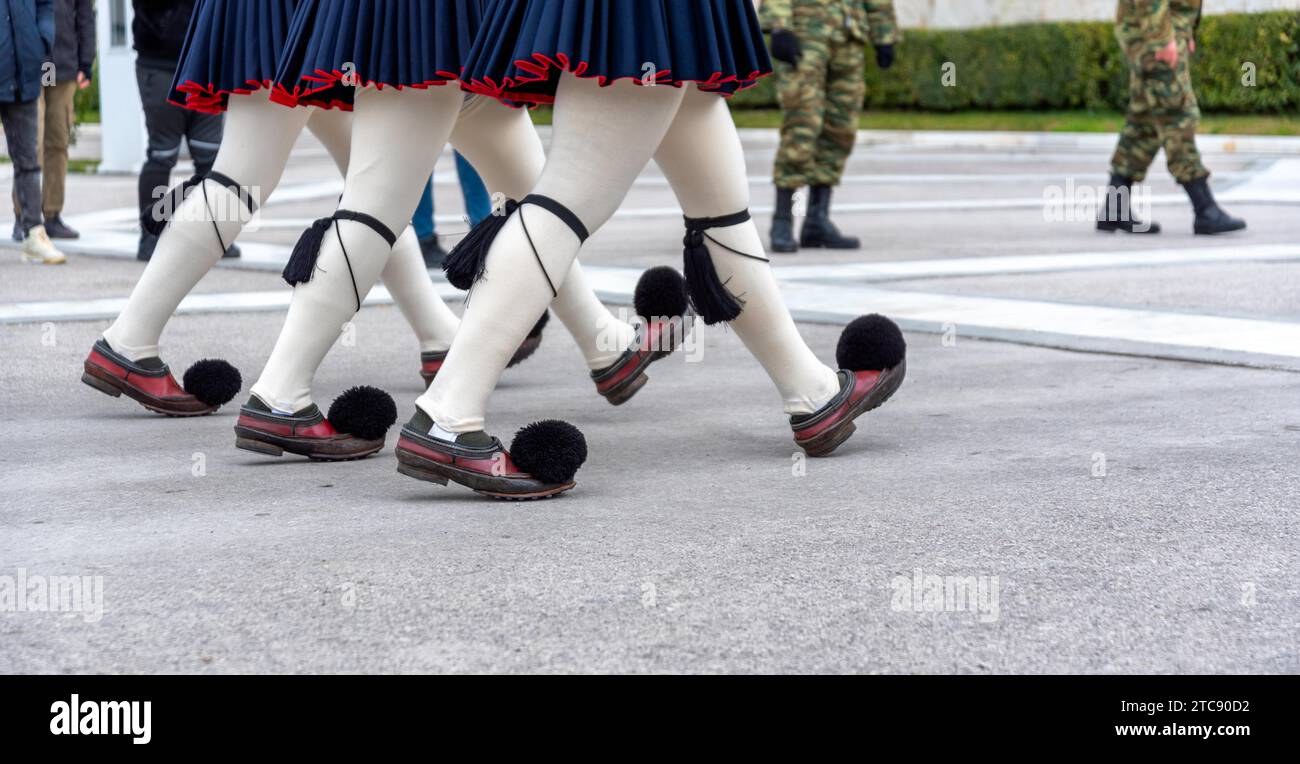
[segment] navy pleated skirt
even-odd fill
[[[170,94],[170,102],[198,111],[216,113],[226,110],[230,94],[247,94],[263,88],[273,88],[277,69],[297,0],[200,0],[193,14]]]
[[[678,86],[694,81],[703,91],[729,95],[751,86],[773,70],[751,0],[490,0],[484,15],[483,27],[463,74],[466,89],[509,102],[552,103],[561,72],[600,79],[602,85],[625,77],[643,83]]]
[[[351,109],[356,86],[420,88],[457,83],[481,23],[484,0],[299,0],[276,79],[278,87],[272,97],[285,104]]]

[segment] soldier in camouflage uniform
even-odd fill
[[[829,219],[831,188],[839,184],[848,158],[855,143],[857,123],[865,95],[865,45],[869,42],[875,46],[877,64],[884,70],[892,65],[899,36],[892,0],[763,0],[761,12],[764,27],[772,31],[771,56],[777,60],[778,90],[784,118],[774,176],[777,193],[777,207],[771,234],[773,252],[796,252],[799,246],[855,250],[860,244],[857,238],[843,236]],[[793,237],[793,194],[802,186],[810,186],[808,209],[798,246]]]
[[[1204,167],[1195,139],[1200,113],[1190,78],[1190,59],[1195,51],[1195,34],[1200,21],[1201,0],[1118,0],[1116,35],[1130,69],[1130,101],[1124,127],[1111,162],[1111,179],[1106,200],[1097,223],[1098,230],[1109,232],[1159,233],[1159,224],[1142,222],[1132,212],[1130,203],[1132,183],[1142,181],[1158,150],[1164,148],[1170,173],[1187,190],[1196,214],[1194,230],[1198,234],[1211,234],[1243,229],[1246,223],[1225,213],[1215,202],[1208,186],[1209,171]]]

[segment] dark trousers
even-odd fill
[[[136,70],[138,86],[144,111],[148,138],[147,158],[140,175],[138,188],[140,212],[144,216],[170,186],[170,175],[178,160],[182,140],[187,141],[198,175],[206,174],[212,167],[222,139],[223,121],[221,116],[192,111],[167,102],[175,69],[150,61],[137,61]]]
[[[31,100],[26,102],[0,103],[0,115],[8,147],[8,152],[14,167],[14,193],[18,206],[18,228],[24,236],[34,227],[43,224],[42,210],[41,171],[37,150],[38,130],[38,100]]]

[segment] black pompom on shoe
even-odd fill
[[[837,346],[836,357],[839,368],[852,371],[881,370],[894,368],[904,361],[906,354],[906,344],[900,328],[891,320],[879,314],[871,314],[854,319],[843,331]]]
[[[647,319],[669,319],[685,315],[687,308],[687,292],[685,278],[675,269],[668,266],[658,266],[644,272],[637,283],[634,294],[634,307],[638,316]]]
[[[242,378],[238,370],[227,361],[215,359],[205,359],[192,364],[183,376],[183,389],[206,405],[213,407],[219,407],[233,400],[242,388]]]
[[[382,390],[368,386],[358,386],[345,391],[331,404],[327,418],[337,431],[355,436],[367,440],[382,440],[397,419],[397,409],[394,401],[390,395]]]
[[[551,485],[558,485],[570,483],[588,456],[586,439],[574,425],[558,420],[544,420],[523,427],[517,432],[509,451],[516,466],[538,480]]]

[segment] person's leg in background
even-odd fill
[[[65,193],[71,135],[75,124],[75,96],[78,87],[75,79],[44,88],[44,108],[42,151],[43,210],[47,234],[54,239],[79,239],[79,233],[66,224],[61,217],[65,202]]]
[[[739,317],[728,323],[769,374],[781,395],[787,415],[811,414],[840,391],[837,373],[821,362],[805,343],[784,303],[770,265],[764,258],[761,236],[755,223],[750,220],[732,226],[710,229],[704,241],[721,282],[744,303]],[[724,98],[689,86],[682,105],[655,156],[688,218],[718,218],[746,211],[750,202],[743,148]]]
[[[412,220],[412,225],[420,247],[426,268],[440,268],[446,256],[446,252],[439,243],[436,231],[433,177],[429,178],[422,193]]]
[[[812,182],[817,143],[824,125],[826,84],[830,55],[829,42],[817,36],[803,34],[798,37],[802,52],[797,64],[779,62],[775,63],[778,97],[782,111],[782,123],[779,148],[775,157],[773,179],[776,190],[776,205],[770,237],[773,252],[796,253],[799,246],[794,235],[794,197],[798,190]]]
[[[147,134],[147,154],[138,180],[138,202],[142,220],[153,212],[153,206],[171,187],[171,172],[177,163],[188,123],[187,110],[169,103],[167,97],[175,70],[138,61],[136,67],[137,82],[144,114]],[[149,261],[159,238],[142,229],[137,255],[138,260]]]
[[[534,188],[546,165],[546,155],[539,136],[526,112],[508,107],[491,98],[477,98],[463,110],[451,139],[458,161],[476,168],[477,184],[466,184],[466,174],[461,174],[463,189],[468,197],[472,191],[488,201],[492,192],[509,199],[521,199]],[[636,328],[612,314],[594,294],[576,257],[550,308],[574,338],[590,370],[602,370],[616,362],[636,340]],[[474,209],[467,197],[467,208]]]
[[[1160,136],[1150,105],[1144,96],[1142,78],[1138,67],[1130,65],[1129,100],[1124,124],[1110,162],[1110,177],[1106,197],[1098,212],[1097,229],[1104,232],[1124,231],[1128,233],[1155,234],[1161,231],[1160,225],[1153,221],[1142,221],[1133,208],[1133,184],[1142,182],[1160,147]]]
[[[574,262],[584,237],[553,211],[535,204],[525,204],[505,223],[490,247],[484,276],[474,285],[458,334],[441,373],[416,405],[431,420],[427,431],[442,441],[481,440],[487,402],[512,354],[556,296]],[[563,75],[556,98],[551,152],[533,194],[550,198],[577,217],[577,223],[592,232],[613,215],[666,132],[682,98],[682,89],[667,87],[643,87],[621,81],[602,88],[598,81]],[[489,171],[467,152],[467,158],[487,176]],[[419,413],[410,428],[424,423]]]
[[[394,243],[384,238],[408,227],[423,186],[449,137],[464,97],[458,89],[441,87],[425,90],[364,88],[357,91],[347,180],[338,210],[366,214],[378,225],[336,217],[326,230],[311,268],[311,279],[298,283],[280,336],[245,409],[256,409],[258,414],[298,414],[313,409],[312,382],[315,372],[389,261]],[[418,134],[422,140],[406,140]]]
[[[103,336],[114,351],[134,361],[158,357],[161,333],[182,300],[218,262],[227,246],[235,240],[250,217],[244,201],[224,184],[210,180],[191,190],[159,238],[152,258],[121,314]],[[306,109],[289,109],[272,103],[265,92],[230,97],[226,134],[211,170],[232,180],[259,208],[278,183],[291,150],[310,114]]]
[[[42,95],[36,99],[37,108],[36,131],[36,140],[38,164],[43,165],[43,152],[41,148],[44,144],[46,103],[45,98],[45,92],[46,88],[42,87]],[[16,242],[23,242],[25,237],[21,224],[22,218],[22,212],[18,197],[18,188],[15,184],[11,190],[12,203],[15,221],[12,238]]]
[[[41,206],[41,171],[39,163],[37,138],[39,109],[37,99],[31,101],[0,104],[0,112],[9,153],[14,169],[14,187],[19,209],[18,229],[23,235],[22,258],[27,262],[45,264],[60,264],[66,262],[66,257],[53,246],[44,229]]]
[[[1146,99],[1153,104],[1152,112],[1166,156],[1169,171],[1184,189],[1192,203],[1195,215],[1194,233],[1200,235],[1228,233],[1246,228],[1246,222],[1229,214],[1217,204],[1208,183],[1210,172],[1203,163],[1195,140],[1201,114],[1191,79],[1189,39],[1179,39],[1177,64],[1170,75],[1165,71],[1169,67],[1158,67],[1148,75],[1146,83]]]
[[[447,252],[440,244],[436,232],[434,190],[433,178],[430,178],[421,197],[412,222],[422,250],[426,267],[431,268],[441,267]],[[483,181],[473,167],[460,152],[454,152],[454,159],[470,228],[491,214],[491,201]]]
[[[457,173],[470,226],[475,226],[489,215],[492,210],[492,202],[485,183],[475,168],[459,151],[455,151],[454,156]]]
[[[444,353],[450,346],[459,325],[459,319],[438,295],[424,263],[416,232],[413,226],[401,233],[381,277],[397,306],[416,334],[422,356]],[[343,176],[347,176],[350,155],[353,124],[352,115],[346,111],[314,109],[306,127],[324,144]],[[420,217],[417,209],[415,220]]]
[[[866,63],[864,46],[861,41],[849,39],[842,29],[832,35],[826,69],[822,127],[813,149],[812,174],[809,180],[809,196],[806,215],[800,234],[799,247],[804,248],[854,249],[860,248],[859,238],[843,236],[830,219],[832,189],[840,183],[848,159],[856,142],[858,119],[866,92],[863,73]]]

